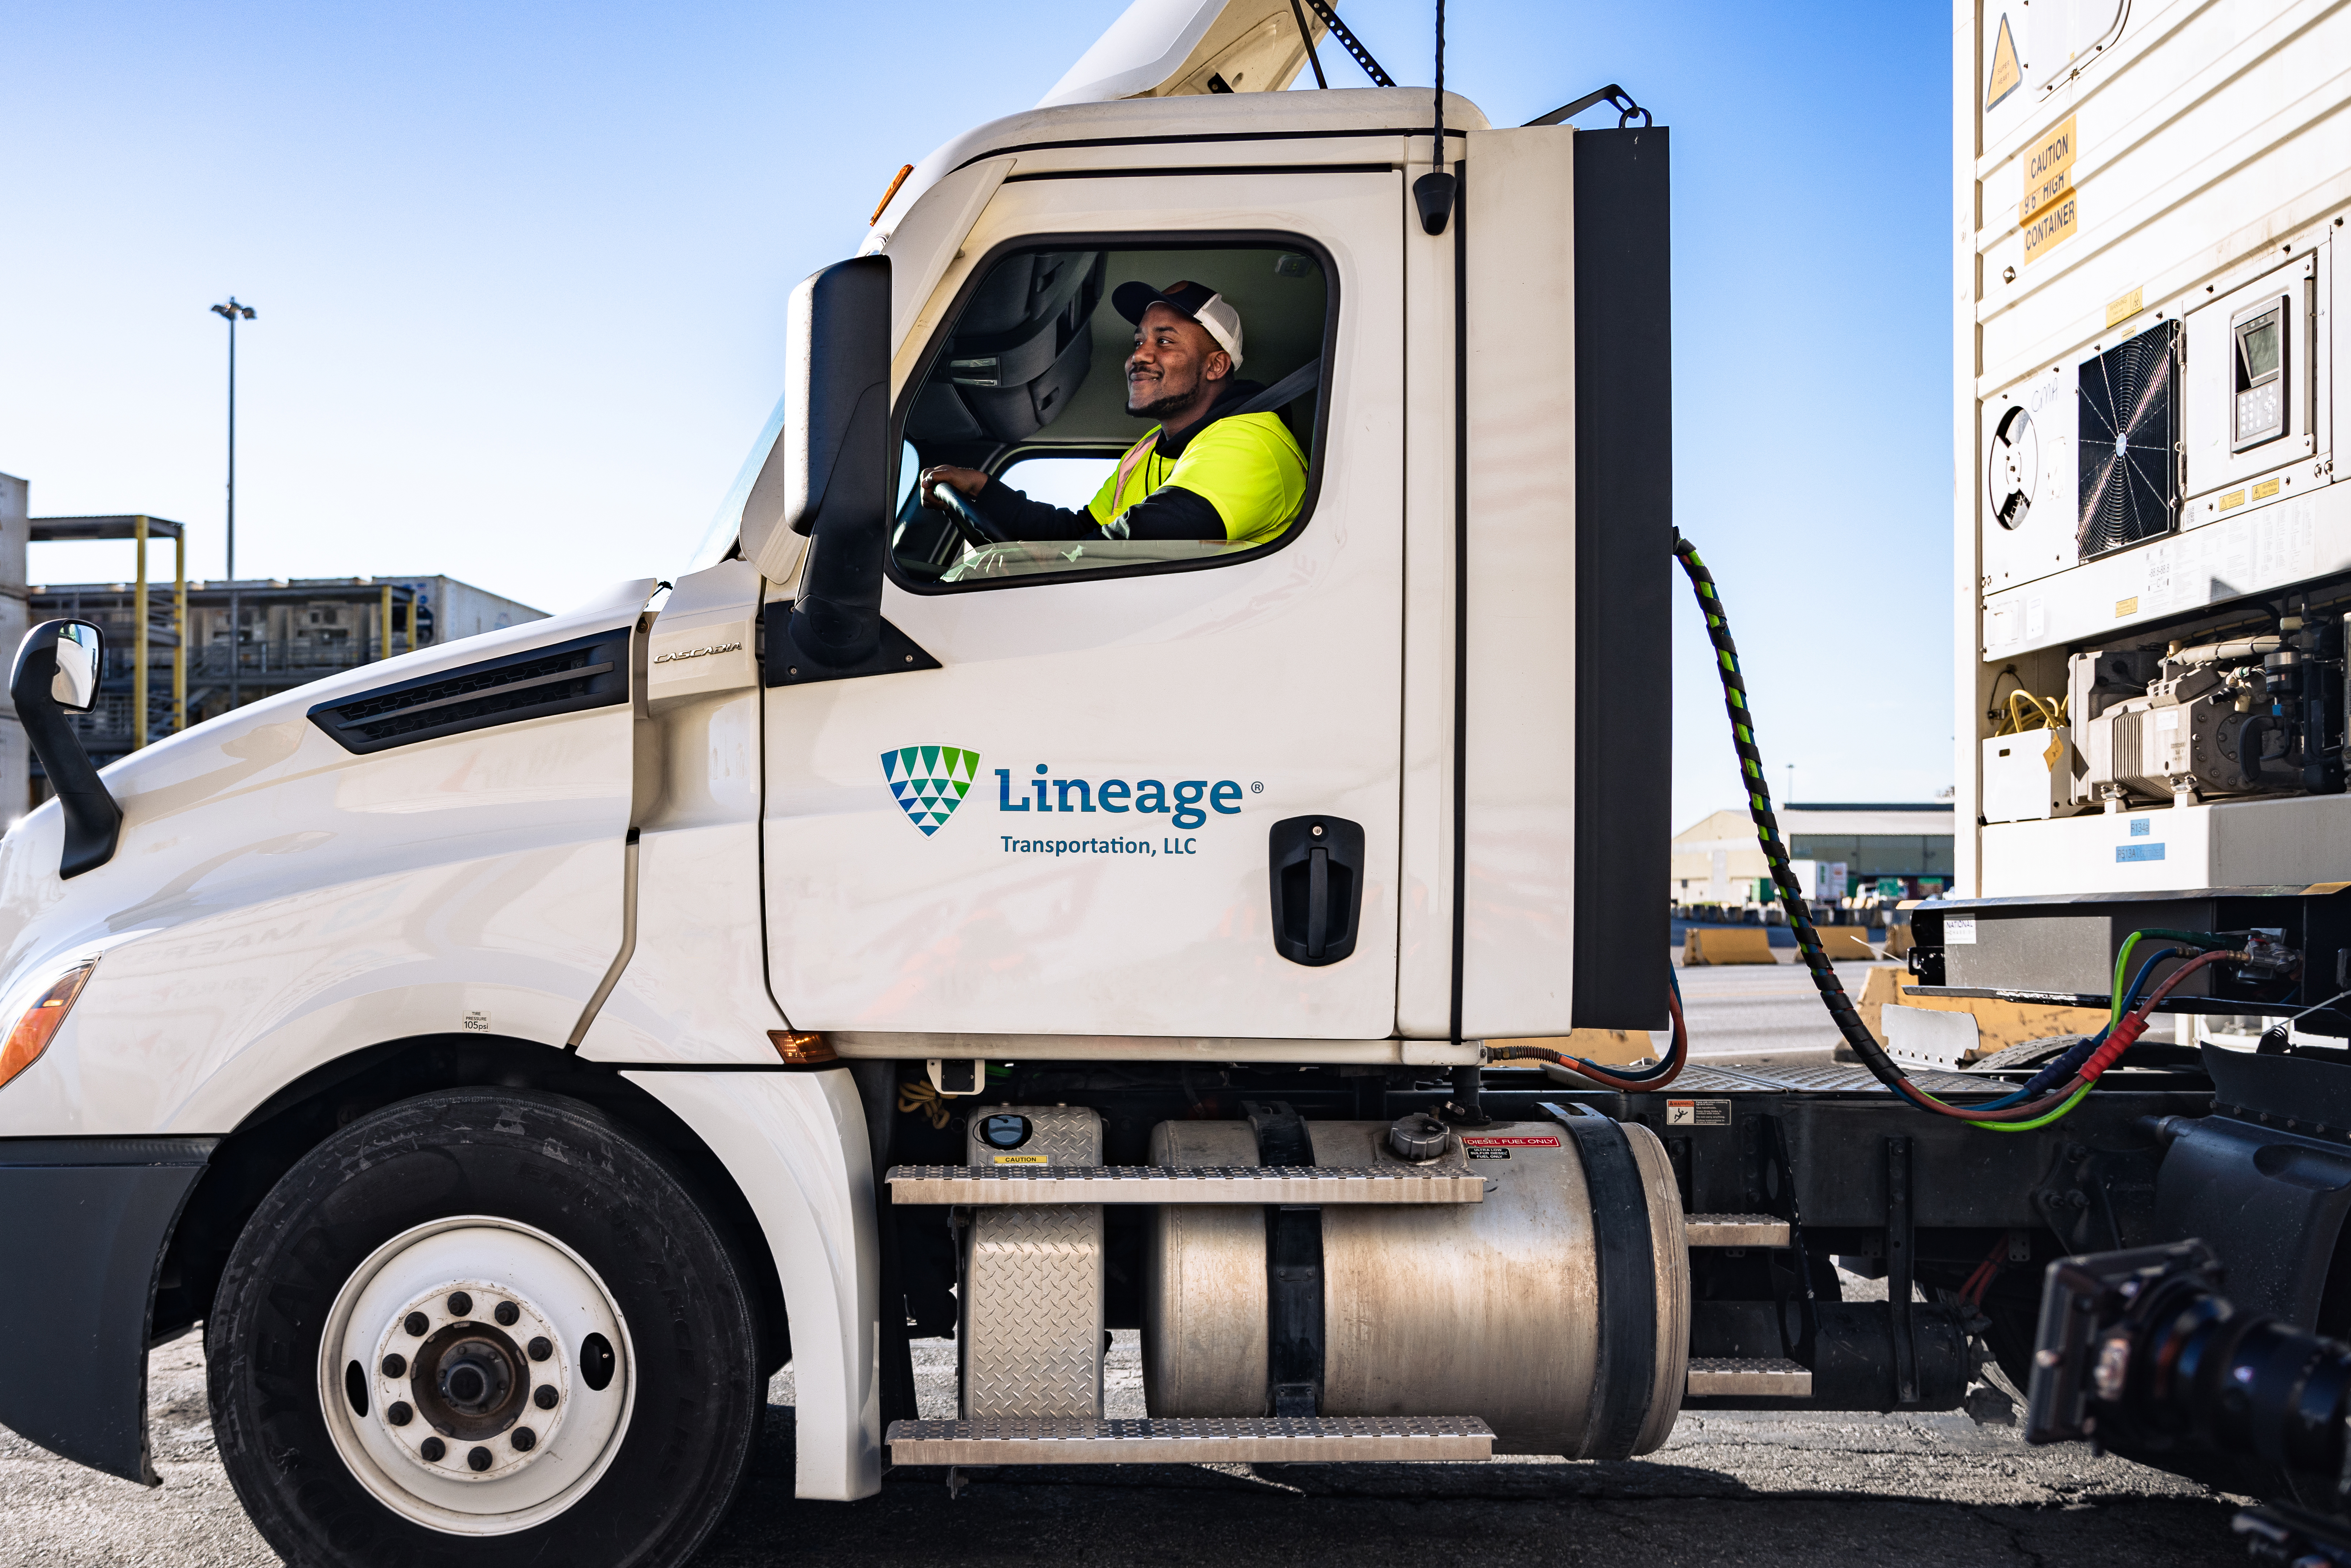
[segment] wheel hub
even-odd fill
[[[557,1353],[546,1312],[534,1301],[481,1281],[450,1281],[395,1307],[379,1344],[377,1384],[390,1426],[415,1446],[420,1461],[475,1479],[491,1479],[541,1455],[562,1418],[570,1380],[568,1358]],[[450,1441],[437,1460],[421,1453],[424,1439],[434,1433]],[[410,1405],[414,1419],[393,1422],[392,1406]],[[535,1362],[515,1334],[548,1354]],[[468,1315],[457,1316],[449,1305],[454,1298],[466,1301]],[[479,1317],[513,1318],[513,1332],[495,1322],[482,1322]],[[475,1449],[487,1447],[492,1462],[480,1464]],[[426,1333],[414,1333],[420,1316]],[[404,1378],[390,1369],[403,1366]]]
[[[541,1233],[501,1220],[470,1218],[436,1222],[385,1244],[343,1287],[321,1344],[320,1391],[330,1431],[351,1470],[384,1502],[420,1522],[463,1534],[517,1530],[559,1511],[584,1492],[615,1453],[632,1402],[626,1331],[601,1281],[573,1252]]]

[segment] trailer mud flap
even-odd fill
[[[150,1459],[146,1416],[146,1352],[158,1269],[166,1244],[217,1138],[95,1137],[0,1139],[0,1257],[12,1260],[12,1288],[0,1293],[0,1424],[64,1458],[149,1487],[160,1484]]]

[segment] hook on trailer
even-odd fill
[[[1640,115],[1644,130],[1653,125],[1653,117],[1648,110],[1639,105],[1621,86],[1612,83],[1526,123],[1529,127],[1554,125],[1564,121],[1597,104],[1606,102],[1620,111],[1619,129],[1628,128],[1633,115]]]

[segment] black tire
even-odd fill
[[[571,1568],[647,1568],[684,1563],[727,1511],[747,1469],[765,1409],[753,1301],[725,1244],[674,1163],[609,1117],[581,1103],[538,1091],[472,1089],[430,1094],[392,1105],[346,1128],[310,1152],[269,1193],[246,1225],[225,1266],[206,1333],[210,1400],[218,1448],[237,1496],[270,1545],[298,1568],[450,1568],[542,1562]],[[319,1366],[322,1333],[339,1291],[379,1248],[421,1224],[478,1214],[527,1225],[560,1240],[599,1274],[633,1341],[634,1407],[609,1466],[565,1511],[519,1531],[486,1536],[444,1532],[386,1507],[350,1470],[321,1416]]]

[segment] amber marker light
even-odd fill
[[[95,961],[78,965],[56,980],[16,1019],[0,1049],[0,1086],[4,1086],[42,1057],[95,968]]]
[[[837,1060],[835,1052],[820,1033],[781,1030],[769,1030],[768,1035],[784,1063],[792,1066],[810,1066],[833,1063]]]

